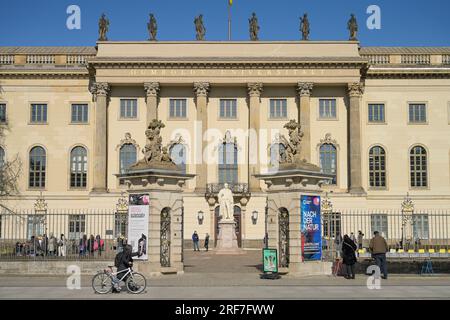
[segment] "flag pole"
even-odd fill
[[[228,4],[228,41],[231,41],[231,5],[229,1]]]

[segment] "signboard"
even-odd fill
[[[301,232],[301,244],[303,261],[321,260],[322,254],[321,220],[320,213],[320,206],[321,202],[319,196],[311,196],[301,195],[301,224],[300,228]]]
[[[147,249],[148,230],[149,214],[149,194],[130,194],[129,197],[128,225],[128,242],[132,247],[134,252],[138,252],[143,255],[135,259],[148,260]]]
[[[277,250],[275,249],[264,248],[263,251],[263,270],[264,272],[268,272],[277,273],[278,271],[278,263]]]

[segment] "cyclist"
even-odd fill
[[[132,252],[132,246],[130,245],[125,245],[123,249],[123,252],[120,252],[115,256],[119,258],[119,263],[117,269],[117,277],[120,279],[127,272],[123,272],[121,273],[119,272],[127,269],[133,265],[133,258],[131,257],[138,256],[138,257],[142,256],[142,254],[138,252]],[[116,293],[120,292],[120,288],[119,290],[114,285],[113,290],[113,292]],[[129,275],[128,275],[123,279],[124,283],[127,279]]]

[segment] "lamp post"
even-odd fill
[[[258,211],[254,210],[252,213],[252,218],[253,224],[256,224],[258,217]]]
[[[198,211],[197,218],[198,218],[199,224],[200,225],[203,223],[204,215],[203,211],[199,210],[201,211]]]
[[[402,216],[402,220],[401,241],[401,246],[404,251],[406,247],[405,244],[405,228],[408,223],[411,223],[412,217],[413,212],[414,214],[414,204],[412,200],[409,196],[409,192],[407,194],[403,201],[401,205]]]

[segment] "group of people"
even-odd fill
[[[193,236],[192,234],[192,238],[194,249],[194,251],[200,251],[199,246],[199,240],[200,242],[199,236],[197,232],[198,231],[194,231]],[[209,239],[210,237],[208,233],[207,232],[205,238],[204,242],[204,246],[206,251],[209,251]]]
[[[341,251],[342,261],[345,266],[345,279],[355,279],[355,265],[357,261],[356,252],[357,248],[358,248],[355,242],[351,237],[346,234],[343,238],[341,245]],[[380,268],[380,272],[383,274],[382,278],[387,280],[388,273],[387,275],[386,254],[389,249],[386,240],[382,237],[378,231],[374,231],[374,237],[370,241],[369,250],[375,260],[376,265]]]
[[[94,256],[94,254],[98,254],[98,256],[101,256],[101,252],[105,250],[104,244],[104,240],[98,235],[95,237],[91,234],[89,238],[88,239],[86,234],[81,237],[79,243],[79,253],[80,257],[89,255],[90,256]]]
[[[62,256],[62,257],[66,256],[67,250],[67,241],[64,234],[61,234],[59,238],[55,237],[52,232],[49,239],[46,233],[41,236],[31,236],[29,241],[21,242],[16,242],[15,248],[15,252],[16,256]]]

